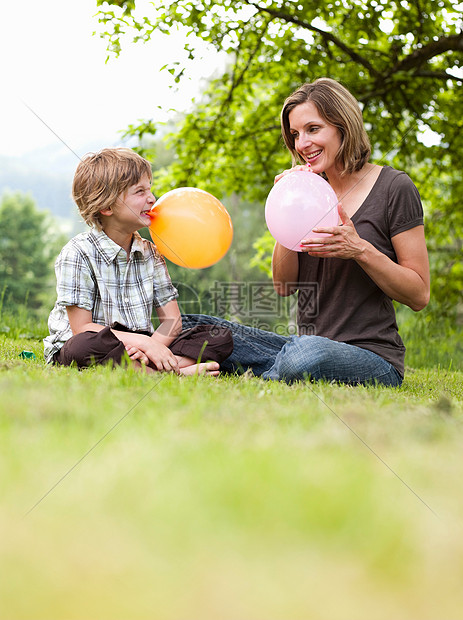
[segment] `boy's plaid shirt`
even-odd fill
[[[153,243],[142,238],[139,234],[135,232],[129,259],[125,251],[102,231],[91,230],[76,236],[65,245],[57,259],[55,266],[57,282],[57,300],[48,320],[50,335],[44,339],[44,353],[47,361],[51,362],[54,355],[72,335],[65,306],[76,306],[91,311],[93,322],[106,326],[118,323],[134,331],[155,332],[151,320],[153,309],[162,306],[178,297],[178,292],[172,284],[165,262]]]

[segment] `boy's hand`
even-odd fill
[[[142,351],[138,348],[134,346],[128,345],[127,347],[126,345],[126,350],[131,360],[136,360],[145,365],[148,365],[150,360],[149,359],[143,351]]]
[[[141,355],[141,357],[132,358],[129,352],[129,356],[133,359],[138,359],[140,362],[149,364],[150,362],[160,371],[174,372],[179,374],[178,362],[175,356],[169,348],[155,340],[154,338],[145,335],[134,347],[138,349],[139,353],[134,352],[134,355]],[[148,361],[146,362],[142,361],[145,357]]]

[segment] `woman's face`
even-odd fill
[[[317,173],[325,172],[329,176],[330,170],[335,170],[335,158],[341,144],[341,135],[339,130],[334,126],[328,123],[322,118],[313,102],[308,101],[298,105],[289,113],[288,117],[290,128],[290,132],[293,137],[296,150],[303,160],[311,164],[312,170]]]

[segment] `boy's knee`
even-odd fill
[[[207,332],[207,339],[208,341],[205,347],[204,354],[204,359],[209,359],[220,363],[229,357],[233,351],[234,346],[232,333],[230,329],[226,327],[217,325],[209,325]]]
[[[169,346],[174,354],[196,359],[215,361],[220,363],[230,356],[233,350],[233,339],[231,329],[219,325],[203,324],[186,330]]]
[[[61,365],[69,366],[73,364],[80,368],[85,368],[95,364],[101,365],[111,363],[114,365],[120,364],[125,352],[125,345],[111,332],[109,327],[105,327],[104,329],[98,332],[87,331],[74,336],[66,342],[55,358],[56,362]]]

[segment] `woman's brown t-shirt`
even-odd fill
[[[373,281],[354,260],[312,257],[305,253],[299,253],[298,334],[314,334],[367,349],[379,355],[392,364],[403,377],[405,348],[399,333],[392,301]],[[406,173],[384,166],[370,193],[351,219],[359,235],[396,263],[397,259],[391,240],[395,235],[423,224],[423,210],[418,190]]]

